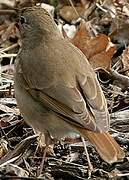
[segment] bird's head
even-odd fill
[[[23,42],[25,40],[23,39],[28,39],[29,41],[33,41],[33,43],[36,43],[38,41],[39,44],[43,38],[44,42],[45,40],[50,39],[48,38],[52,36],[50,35],[55,35],[59,33],[56,25],[50,14],[44,9],[40,7],[26,7],[28,8],[24,8],[20,10],[19,11],[17,17],[17,23],[19,27],[18,27],[20,31]]]

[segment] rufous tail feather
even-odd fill
[[[93,145],[94,146],[101,157],[102,159],[110,164],[115,162],[120,161],[124,158],[125,155],[124,152],[119,145],[115,140],[108,132],[102,133],[97,133],[90,131],[82,129],[78,131],[80,131],[82,135],[82,136],[88,138],[89,140]]]

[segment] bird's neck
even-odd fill
[[[22,41],[22,45],[23,49],[29,48],[33,49],[43,43],[47,43],[55,40],[56,42],[56,38],[57,40],[60,36],[61,38],[61,35],[57,29],[55,30],[56,29],[51,29],[49,26],[48,28],[40,30],[39,31],[35,30],[31,31],[32,32],[24,35],[23,34]]]

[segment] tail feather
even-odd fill
[[[108,137],[115,147],[115,149],[117,152],[117,160],[119,161],[123,159],[125,155],[124,151],[122,149],[112,136],[108,133],[106,133],[107,138]]]
[[[125,155],[124,152],[115,140],[108,132],[104,133],[96,133],[91,131],[83,130],[82,128],[81,133],[83,136],[84,137],[88,138],[90,142],[94,145],[97,151],[103,160],[111,164],[112,163],[119,161],[123,159]]]

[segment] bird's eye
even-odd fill
[[[23,16],[21,16],[20,19],[21,24],[26,24],[27,22],[26,18]]]
[[[30,28],[30,26],[28,20],[27,21],[26,17],[22,16],[20,18],[20,23],[22,28],[26,29]]]

